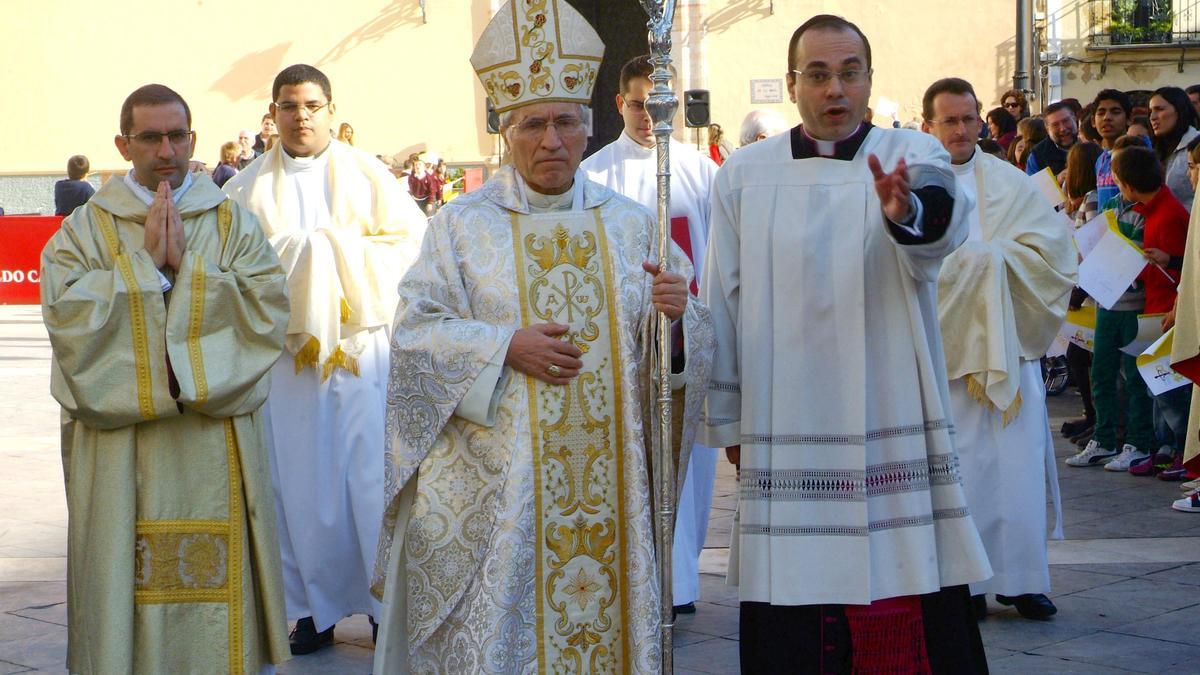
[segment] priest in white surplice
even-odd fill
[[[952,439],[949,400],[937,316],[936,283],[942,260],[966,239],[970,199],[957,195],[947,152],[932,138],[915,131],[878,129],[862,121],[871,91],[870,42],[852,22],[822,14],[798,27],[789,46],[788,89],[804,123],[787,134],[768,138],[735,152],[717,175],[713,191],[712,223],[701,296],[711,308],[719,342],[701,440],[717,447],[740,444],[739,518],[730,559],[730,581],[739,585],[741,606],[740,646],[742,673],[815,672],[986,672],[986,661],[966,586],[992,574],[966,503]]]
[[[995,573],[991,580],[972,585],[977,614],[986,613],[985,593],[995,593],[1000,604],[1013,605],[1027,618],[1047,619],[1057,611],[1045,594],[1050,590],[1046,541],[1045,505],[1047,480],[1058,508],[1057,477],[1040,360],[1062,325],[1076,274],[1076,253],[1066,224],[1023,173],[1009,164],[977,149],[981,107],[969,82],[948,77],[929,86],[923,101],[924,130],[938,139],[950,154],[960,195],[971,195],[976,205],[969,214],[967,242],[944,260],[939,282],[939,308],[958,451],[967,500]]]
[[[334,623],[351,614],[378,615],[378,604],[369,593],[384,497],[384,418],[390,324],[397,303],[397,281],[417,254],[426,220],[384,165],[370,155],[329,137],[333,106],[328,78],[316,68],[300,64],[283,69],[274,81],[270,109],[280,133],[280,142],[224,185],[227,194],[258,217],[287,272],[291,309],[285,352],[272,370],[271,392],[264,407],[275,490],[288,616],[297,623],[291,639],[292,654],[305,654],[332,643]]]
[[[647,55],[629,60],[621,69],[617,105],[625,126],[618,139],[602,148],[582,162],[581,168],[588,178],[636,201],[657,213],[657,156],[650,118],[644,106],[653,85],[649,77],[653,69]],[[695,443],[679,500],[672,555],[673,602],[681,613],[695,612],[694,602],[700,598],[698,560],[705,543],[716,468],[717,450]],[[670,138],[671,205],[671,236],[693,264],[697,278],[702,274],[702,261],[708,237],[711,184],[718,167],[711,159],[685,144]],[[694,282],[691,289],[694,294],[697,288]]]
[[[432,220],[419,259],[403,279],[395,326],[388,400],[388,496],[375,590],[384,589],[383,615],[374,673],[658,673],[660,609],[645,436],[654,426],[646,411],[655,307],[679,324],[685,336],[676,383],[687,401],[674,412],[683,422],[679,474],[681,483],[693,437],[688,420],[698,420],[714,347],[708,311],[687,291],[691,268],[677,246],[673,255],[680,273],[666,273],[649,263],[656,246],[654,218],[643,206],[585,178],[578,168],[586,143],[582,104],[588,102],[604,48],[598,35],[568,3],[505,2],[484,31],[470,60],[501,117],[501,131],[512,159],[480,188],[445,205]]]

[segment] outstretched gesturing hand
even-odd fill
[[[580,358],[582,351],[574,344],[558,339],[569,330],[569,326],[558,324],[537,324],[517,330],[514,334],[505,357],[505,364],[524,374],[554,385],[565,385],[578,375],[583,364]]]
[[[876,192],[879,197],[885,216],[894,223],[902,223],[910,217],[910,187],[906,161],[902,157],[890,173],[885,173],[879,160],[876,155],[872,154],[868,156],[868,165],[873,175]]]

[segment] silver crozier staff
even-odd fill
[[[673,673],[673,636],[672,551],[676,492],[675,455],[672,445],[671,332],[669,318],[660,312],[657,318],[657,368],[651,370],[657,377],[657,392],[658,422],[651,453],[658,517],[655,522],[658,574],[661,598],[661,673]],[[670,180],[669,143],[672,131],[672,120],[678,105],[678,99],[670,87],[671,37],[675,0],[642,0],[643,8],[649,16],[648,26],[651,62],[655,68],[650,77],[653,87],[645,103],[645,107],[653,123],[653,133],[656,139],[658,200],[657,209],[658,260],[663,273],[671,268],[670,251]]]

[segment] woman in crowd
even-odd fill
[[[714,123],[709,126],[708,133],[709,149],[710,157],[718,166],[722,165],[732,152],[733,149],[730,143],[724,139],[722,127],[718,124]]]
[[[1010,148],[1014,148],[1013,163],[1019,168],[1024,170],[1028,158],[1034,147],[1047,137],[1044,120],[1039,117],[1027,117],[1017,122],[1017,136]]]
[[[1018,122],[1030,116],[1030,110],[1028,102],[1023,92],[1017,89],[1011,89],[1003,94],[1001,98],[1001,104]]]
[[[1183,89],[1171,86],[1158,88],[1150,98],[1150,122],[1154,152],[1164,168],[1166,184],[1177,199],[1190,211],[1195,191],[1188,178],[1187,163],[1187,148],[1200,134],[1195,128],[1196,116],[1188,96]]]
[[[240,145],[236,142],[231,141],[223,144],[220,148],[220,160],[218,164],[212,172],[212,180],[219,187],[223,187],[224,184],[238,172],[238,159],[240,152]]]
[[[337,140],[341,141],[349,145],[354,145],[354,129],[349,123],[343,122],[339,127],[337,135]]]
[[[990,137],[994,140],[1006,151],[1017,136],[1017,123],[1015,117],[1002,107],[998,107],[988,112],[987,117],[987,123]]]

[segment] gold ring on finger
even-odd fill
[[[561,374],[561,368],[556,364],[550,364],[546,369],[546,371],[550,376],[555,377],[559,377]]]

